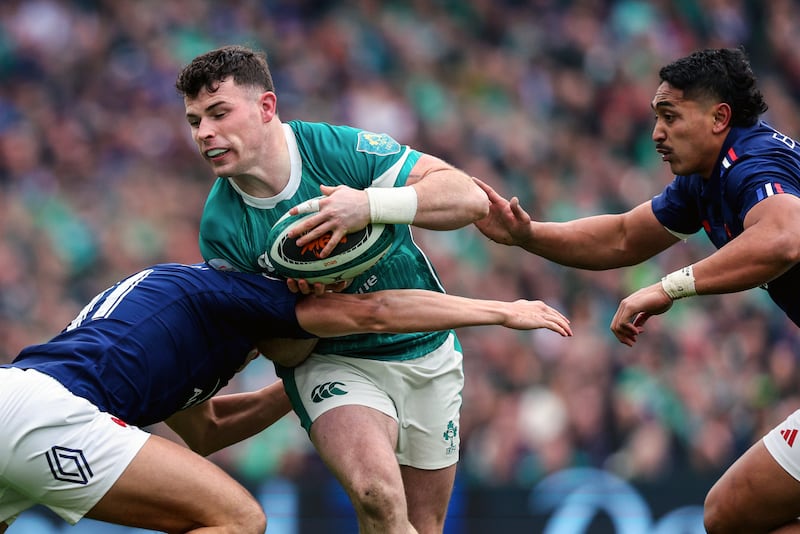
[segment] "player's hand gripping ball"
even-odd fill
[[[268,235],[268,247],[266,255],[270,268],[277,274],[287,278],[304,279],[311,283],[319,282],[327,285],[354,278],[376,264],[392,245],[394,237],[394,225],[377,224],[373,223],[367,225],[364,229],[345,235],[326,259],[318,256],[331,237],[330,233],[317,240],[302,247],[296,245],[296,238],[289,238],[288,233],[291,228],[314,213],[291,215],[287,213],[273,225]]]

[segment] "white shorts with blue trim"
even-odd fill
[[[101,411],[86,399],[74,395],[52,377],[34,370],[13,368],[0,368],[0,432],[3,442],[0,448],[0,522],[11,523],[19,513],[37,504],[45,505],[70,524],[75,524],[101,499],[119,478],[150,436],[147,432],[123,422],[109,414]]]

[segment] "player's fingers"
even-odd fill
[[[347,288],[353,280],[344,280],[334,283],[325,285],[326,292],[340,292]]]
[[[296,280],[292,278],[288,278],[287,281],[287,285],[289,289],[292,293],[296,293],[300,292],[300,290],[298,284]]]
[[[473,176],[472,178],[475,183],[491,198],[493,196],[498,196],[495,190],[489,185],[478,178]]]
[[[318,214],[304,219],[290,227],[287,234],[289,238],[294,238],[301,239],[305,238],[308,233],[316,229],[325,222],[324,217]]]
[[[315,226],[310,225],[314,222],[310,220],[308,225],[304,225],[302,226],[308,229],[304,231],[301,230],[302,233],[297,235],[296,244],[298,247],[302,247],[311,243],[324,239],[332,230],[332,223],[328,222],[322,222]],[[293,234],[297,232],[297,229],[293,228],[291,232]],[[297,227],[300,228],[302,224],[298,224]],[[291,234],[290,237],[294,237]]]
[[[314,198],[305,201],[292,208],[289,212],[293,214],[298,214],[315,213],[320,211],[320,199]]]
[[[320,257],[323,258],[328,257],[332,253],[335,248],[345,237],[346,233],[343,231],[337,230],[332,233],[331,237],[328,242],[320,253]]]
[[[635,327],[639,328],[639,332],[641,332],[641,328],[645,323],[651,316],[651,315],[645,312],[640,312],[633,319],[632,323]]]
[[[312,288],[313,294],[319,296],[324,294],[327,292],[327,288],[325,284],[320,282],[314,282]]]
[[[527,221],[530,217],[528,213],[524,209],[521,205],[518,197],[513,197],[510,202],[510,207],[512,212],[516,218],[520,220]]]
[[[568,325],[567,325],[562,322],[554,320],[549,320],[545,326],[547,328],[562,335],[562,337],[572,337],[572,332]]]
[[[295,281],[297,285],[299,292],[304,295],[315,294],[314,288],[309,282],[304,279],[296,279]]]
[[[612,329],[614,334],[620,342],[631,347],[635,343],[639,332],[638,328],[634,327],[632,323],[623,323],[615,325]]]

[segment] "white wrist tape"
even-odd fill
[[[384,188],[372,187],[365,189],[369,202],[371,222],[387,224],[412,224],[417,211],[418,201],[415,189],[410,186],[395,188]]]
[[[679,270],[669,274],[662,278],[661,283],[664,290],[673,300],[696,295],[695,280],[693,273],[693,267],[690,265]]]

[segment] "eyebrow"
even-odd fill
[[[651,103],[651,108],[655,110],[662,108],[676,108],[676,106],[673,102],[667,101],[659,101],[659,102],[655,104],[655,105]]]
[[[212,111],[217,107],[226,104],[226,102],[224,101],[219,101],[217,102],[212,104],[206,107],[203,111],[203,112],[208,113]],[[187,113],[186,116],[187,118],[196,117],[197,115],[193,113]]]

